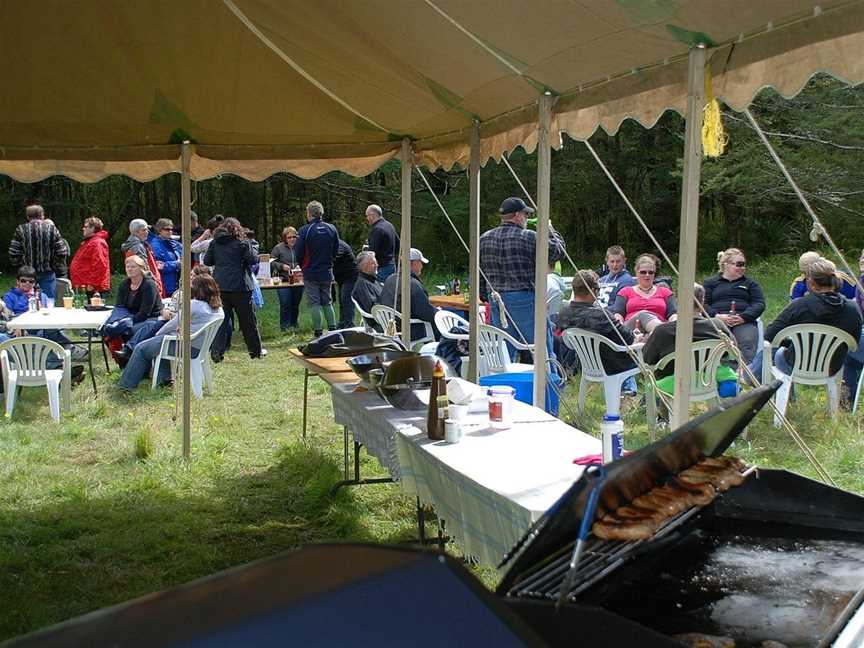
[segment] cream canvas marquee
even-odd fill
[[[58,173],[89,182],[117,172],[144,180],[180,170],[178,138],[187,136],[197,144],[189,167],[193,180],[230,171],[257,180],[283,169],[308,178],[335,169],[364,175],[399,153],[400,139],[412,139],[416,163],[431,166],[467,165],[472,121],[481,122],[481,163],[523,144],[530,151],[536,144],[537,96],[547,90],[558,96],[551,129],[585,139],[599,126],[613,133],[627,116],[651,126],[666,109],[685,110],[687,50],[696,41],[708,42],[716,95],[735,108],[744,107],[758,90],[770,84],[788,96],[797,92],[814,72],[825,71],[854,84],[864,79],[864,3],[836,0],[390,0],[5,0],[0,5],[0,76],[0,172],[28,182]]]

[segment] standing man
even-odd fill
[[[607,272],[599,277],[599,290],[597,294],[597,301],[600,306],[606,308],[615,303],[615,299],[619,290],[625,287],[636,285],[634,277],[626,270],[626,257],[623,248],[617,245],[613,245],[606,251],[606,262]]]
[[[339,237],[337,229],[331,224],[323,221],[324,213],[323,205],[318,201],[312,201],[307,205],[306,212],[307,224],[300,229],[295,247],[297,256],[301,261],[305,289],[308,303],[310,307],[315,338],[322,336],[322,310],[329,330],[336,330],[336,324],[331,295],[331,284],[334,278],[333,271],[333,261],[338,252]]]
[[[535,270],[536,232],[526,228],[527,217],[535,211],[519,198],[511,197],[503,201],[499,210],[501,221],[499,226],[484,233],[479,240],[479,262],[482,270],[480,278],[480,296],[483,301],[491,303],[493,325],[503,328],[516,327],[510,333],[518,340],[523,340],[529,344],[534,343]],[[559,260],[564,256],[565,244],[563,239],[550,222],[548,252],[550,265]],[[554,358],[551,324],[547,328],[547,348],[550,358]],[[501,301],[508,314],[506,326],[502,325]]]
[[[16,229],[8,250],[9,260],[16,269],[25,266],[35,268],[37,281],[43,294],[48,298],[54,299],[56,295],[55,284],[56,277],[55,268],[66,266],[66,259],[69,254],[69,250],[58,229],[53,222],[46,220],[43,207],[39,205],[31,205],[26,208],[26,223],[19,225]]]
[[[354,327],[354,304],[352,300],[353,291],[358,278],[358,267],[352,250],[349,244],[339,238],[337,254],[333,262],[334,277],[339,291],[339,318],[338,329]]]
[[[367,222],[370,226],[367,242],[364,248],[374,252],[378,264],[377,279],[382,282],[396,271],[395,260],[398,253],[400,242],[393,225],[383,218],[383,211],[379,205],[372,204],[367,207],[365,214]]]

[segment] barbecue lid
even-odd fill
[[[607,475],[602,485],[594,519],[603,517],[699,461],[702,456],[717,457],[725,451],[771,397],[780,385],[778,380],[730,400],[691,420],[669,435],[606,466]],[[528,531],[503,560],[502,565],[518,556],[498,587],[499,594],[504,594],[519,580],[521,575],[575,540],[590,491],[588,477],[584,473]]]

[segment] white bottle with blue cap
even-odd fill
[[[601,424],[602,454],[603,465],[619,459],[623,455],[624,447],[624,427],[619,415],[605,415]]]

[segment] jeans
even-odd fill
[[[133,326],[133,334],[125,344],[132,351],[140,343],[154,337],[159,330],[166,323],[165,320],[154,318]]]
[[[47,272],[37,272],[37,282],[41,291],[45,296],[47,298],[52,299],[56,299],[56,275],[52,270]]]
[[[349,328],[354,326],[355,308],[352,298],[352,294],[357,280],[356,277],[339,285],[339,311],[340,317],[338,325],[339,328]]]
[[[517,340],[526,342],[531,345],[534,341],[534,293],[529,291],[512,291],[500,293],[509,317],[508,318],[509,328],[504,329]],[[552,324],[547,319],[546,336],[547,353],[550,360],[555,358],[553,343]],[[503,329],[499,305],[496,300],[492,300],[491,305],[493,325]],[[513,358],[515,350],[511,348],[511,358]]]
[[[791,375],[793,368],[787,361],[785,357],[785,347],[779,347],[775,352],[773,358],[773,365],[784,374]],[[749,369],[758,380],[762,381],[763,355],[763,351],[761,348],[756,354],[753,360],[748,366]]]
[[[159,355],[164,335],[160,335],[151,338],[140,343],[136,346],[128,363],[124,369],[118,382],[119,387],[128,390],[135,389],[142,380],[146,377],[154,359]],[[165,382],[170,380],[170,362],[164,361],[160,363],[158,382]],[[176,343],[172,341],[169,345],[169,353],[176,353]],[[193,347],[191,351],[191,357],[196,358],[200,350]]]
[[[377,280],[382,283],[384,282],[386,278],[395,273],[396,269],[395,263],[391,263],[379,266],[376,275]]]
[[[858,341],[858,348],[856,351],[847,353],[843,368],[843,382],[851,392],[853,400],[857,389],[858,382],[864,363],[864,327]]]
[[[300,304],[303,294],[304,286],[293,286],[285,288],[279,288],[277,292],[280,304],[280,328],[283,332],[291,328],[296,328],[298,325]]]

